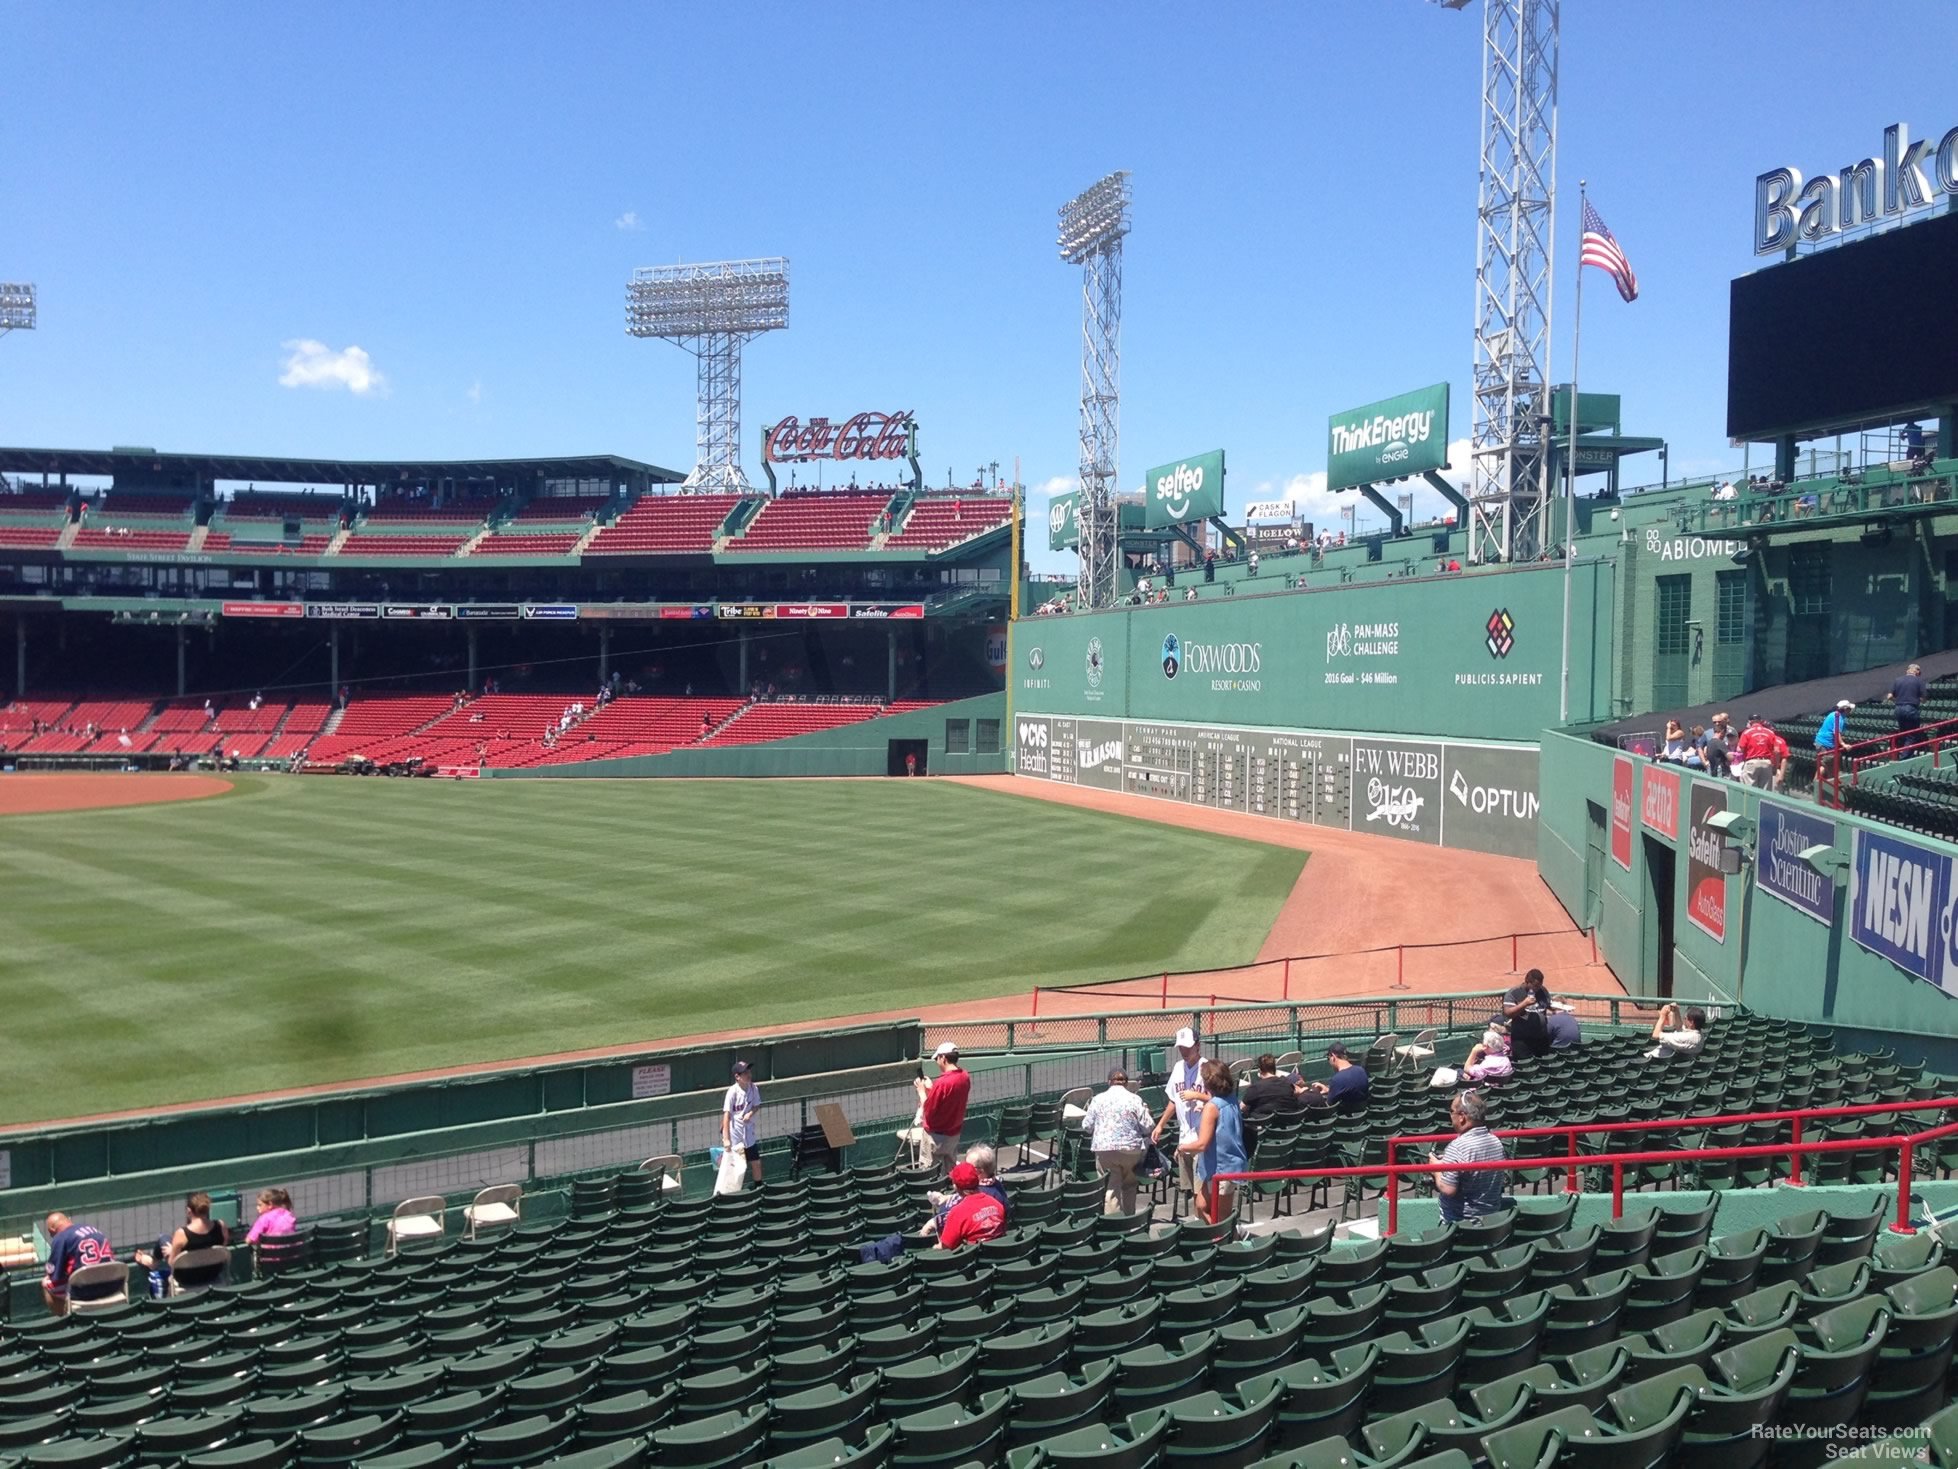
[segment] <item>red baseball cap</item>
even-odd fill
[[[977,1188],[979,1183],[979,1174],[977,1168],[969,1162],[961,1162],[951,1167],[950,1180],[955,1187],[964,1190],[972,1190]]]

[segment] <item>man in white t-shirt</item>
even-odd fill
[[[1696,1007],[1685,1012],[1683,1022],[1680,1007],[1672,1002],[1663,1006],[1650,1036],[1657,1044],[1643,1054],[1646,1059],[1658,1059],[1667,1054],[1690,1054],[1699,1051],[1703,1044],[1707,1021],[1704,1010]]]
[[[721,1127],[723,1147],[731,1149],[740,1148],[748,1159],[752,1180],[759,1186],[763,1181],[763,1168],[759,1145],[757,1122],[761,1101],[759,1089],[752,1081],[751,1066],[747,1061],[735,1061],[733,1068],[733,1082],[724,1096]]]
[[[1211,1095],[1201,1079],[1205,1059],[1194,1032],[1187,1027],[1177,1030],[1173,1040],[1178,1056],[1168,1072],[1166,1108],[1151,1134],[1151,1141],[1160,1144],[1164,1130],[1173,1116],[1178,1122],[1178,1144],[1198,1136],[1204,1107]],[[1194,1191],[1194,1154],[1179,1151],[1177,1156],[1180,1185],[1187,1191]]]

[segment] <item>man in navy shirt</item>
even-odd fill
[[[64,1213],[57,1211],[46,1217],[45,1228],[50,1244],[44,1284],[44,1296],[52,1315],[67,1315],[70,1279],[76,1271],[89,1266],[114,1263],[113,1249],[107,1237],[92,1225],[74,1222]],[[114,1293],[114,1286],[93,1288],[78,1299],[93,1299]]]
[[[1334,1074],[1325,1082],[1313,1084],[1308,1090],[1316,1093],[1341,1112],[1351,1112],[1365,1108],[1369,1098],[1370,1081],[1365,1068],[1352,1060],[1345,1045],[1339,1041],[1328,1046],[1327,1057]]]
[[[1895,706],[1897,733],[1895,748],[1901,750],[1913,742],[1904,738],[1919,729],[1921,724],[1920,712],[1926,688],[1919,664],[1913,662],[1907,666],[1904,674],[1895,681],[1885,698]]]

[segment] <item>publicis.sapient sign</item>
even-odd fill
[[[1449,385],[1444,382],[1330,416],[1328,434],[1328,488],[1334,491],[1446,468],[1449,423]]]
[[[1782,252],[1800,243],[1815,243],[1848,229],[1897,218],[1909,212],[1933,205],[1939,195],[1958,195],[1958,126],[1948,130],[1936,144],[1927,139],[1911,141],[1907,124],[1895,123],[1885,129],[1881,152],[1809,179],[1793,167],[1774,168],[1756,177],[1753,250],[1758,256]]]
[[[773,463],[808,462],[821,459],[882,461],[906,459],[913,420],[910,411],[894,413],[860,412],[839,423],[825,417],[813,417],[805,422],[791,414],[765,430],[764,458]]]
[[[1145,527],[1155,529],[1223,515],[1224,451],[1220,449],[1153,468],[1145,478]]]

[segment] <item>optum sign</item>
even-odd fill
[[[1221,449],[1151,469],[1145,480],[1146,513],[1145,526],[1152,530],[1223,515],[1224,453]]]
[[[1330,416],[1328,438],[1328,488],[1338,490],[1399,478],[1446,467],[1449,424],[1449,385],[1445,382]]]

